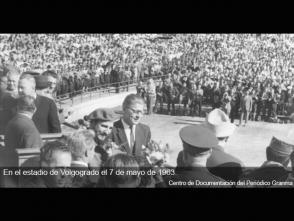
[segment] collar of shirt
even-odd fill
[[[131,133],[130,129],[130,126],[122,119],[121,119],[124,129],[126,136],[129,144],[130,146],[130,131]],[[135,141],[135,135],[136,125],[134,125],[132,126],[133,130],[134,139]]]
[[[87,167],[88,167],[88,164],[82,161],[72,161],[71,164],[76,164],[81,165]]]
[[[23,112],[19,112],[18,114],[24,116],[25,116],[30,119],[32,119],[32,116],[29,114]]]

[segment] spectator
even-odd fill
[[[161,80],[157,83],[156,90],[156,98],[154,111],[157,112],[158,112],[158,102],[160,106],[160,113],[162,113],[163,109],[163,91],[162,93],[163,82]]]
[[[55,99],[56,98],[57,88],[56,89],[57,85],[58,77],[56,73],[55,72],[51,70],[48,70],[44,72],[41,74],[48,77],[47,82],[48,80],[49,89],[49,93],[48,97],[53,98],[51,99]]]
[[[249,115],[252,109],[252,103],[253,105],[252,98],[249,94],[249,92],[250,91],[246,90],[245,89],[244,94],[241,99],[241,113],[239,126],[243,125],[242,124],[243,117],[245,117],[245,124],[242,126],[246,126],[246,125],[248,121]]]
[[[145,99],[146,90],[144,86],[143,85],[142,81],[139,81],[138,86],[136,88],[137,92],[137,96],[138,95],[144,99]]]
[[[146,91],[147,105],[147,111],[148,115],[151,115],[153,111],[153,107],[156,94],[155,85],[153,80],[152,78],[148,80],[147,85]]]

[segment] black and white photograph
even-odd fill
[[[290,188],[294,186],[294,34],[274,33],[196,33],[192,34],[164,33],[94,33],[33,33],[9,34],[0,34],[0,188]]]

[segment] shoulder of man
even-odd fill
[[[239,159],[230,154],[227,153],[222,150],[216,149],[215,148],[212,152],[211,156],[208,158],[207,165],[209,167],[216,167],[220,165],[223,165],[227,163],[233,163],[238,164],[242,167],[244,166],[243,162]]]
[[[112,131],[118,130],[116,129],[118,128],[123,128],[123,125],[121,119],[120,119],[116,121],[115,121],[113,125],[113,130]]]
[[[150,127],[148,125],[141,123],[140,122],[137,126],[143,129],[143,130],[150,131]]]

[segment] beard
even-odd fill
[[[96,134],[98,135],[96,136],[99,141],[105,142],[110,139],[110,134],[104,133],[98,133],[100,134]]]

